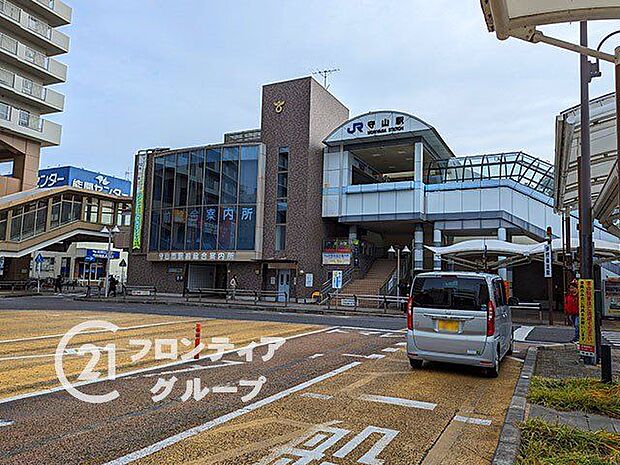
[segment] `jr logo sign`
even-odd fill
[[[361,122],[355,122],[357,123],[353,123],[351,127],[347,128],[347,132],[350,134],[354,134],[358,132],[361,133],[363,132],[364,124]]]

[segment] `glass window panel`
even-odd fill
[[[170,251],[172,232],[172,210],[167,209],[162,211],[161,216],[160,242],[159,251]]]
[[[275,247],[276,251],[281,251],[285,250],[286,246],[286,226],[284,225],[277,225],[276,228],[276,242]]]
[[[236,236],[236,216],[237,210],[235,206],[223,206],[220,210],[220,216],[218,240],[218,250],[234,250],[236,246],[235,240]]]
[[[7,222],[6,218],[5,220],[0,220],[0,241],[4,241],[6,238]]]
[[[277,207],[276,224],[285,224],[287,221],[287,217],[288,203],[286,202],[277,202]]]
[[[166,156],[164,162],[164,173],[162,193],[162,207],[172,207],[174,198],[174,185],[175,175],[176,155],[172,154]]]
[[[11,226],[10,239],[14,241],[19,241],[21,238],[21,229],[22,225],[23,215],[19,215],[17,216],[12,218],[11,222]]]
[[[77,200],[73,202],[72,211],[72,220],[75,221],[80,220],[81,218],[82,206],[82,202],[78,200]]]
[[[202,212],[200,206],[193,207],[189,207],[188,210],[187,220],[186,241],[185,250],[200,250],[200,236],[202,225]]]
[[[278,171],[288,171],[289,151],[288,147],[284,147],[279,149],[278,162]]]
[[[152,208],[159,209],[162,205],[162,188],[164,176],[164,157],[155,157],[154,164],[153,191]]]
[[[242,160],[240,168],[240,176],[239,199],[239,203],[256,203],[257,194],[258,160]]]
[[[202,204],[203,188],[205,157],[205,151],[203,150],[191,152],[191,155],[189,169],[189,181],[188,200],[187,204],[191,206]]]
[[[187,220],[187,209],[183,208],[176,208],[172,210],[173,220],[173,231],[172,250],[184,250],[185,246],[185,236]]]
[[[61,217],[61,224],[65,224],[71,221],[72,202],[71,201],[63,200],[62,204]]]
[[[218,204],[220,201],[220,184],[221,162],[221,153],[219,149],[208,149],[207,154],[206,167],[204,183],[204,195],[203,202],[206,204]]]
[[[239,164],[239,147],[226,147],[223,152],[222,171],[222,177],[221,196],[220,203],[227,204],[233,204],[237,203],[238,180]]]
[[[254,250],[255,246],[256,205],[240,205],[238,213],[238,227],[237,250]]]
[[[22,232],[22,239],[30,237],[34,235],[34,230],[36,210],[30,210],[29,212],[25,213],[23,217]]]
[[[202,227],[201,250],[217,250],[217,239],[219,210],[218,206],[212,205],[214,206],[205,206],[203,209],[203,220]]]
[[[257,145],[252,145],[248,146],[242,146],[241,149],[241,159],[242,161],[246,160],[258,160],[259,156],[259,146]]]
[[[59,203],[55,203],[52,205],[51,216],[51,227],[54,228],[59,226],[60,224],[60,218],[61,204]]]
[[[101,222],[104,224],[112,224],[114,219],[114,206],[113,202],[105,201],[101,201]]]
[[[149,251],[157,251],[159,247],[159,238],[160,214],[160,210],[153,210],[151,213],[151,219],[149,247]]]
[[[288,195],[288,191],[287,187],[288,183],[288,173],[284,172],[278,173],[278,175],[277,198],[286,198]]]
[[[38,209],[37,212],[35,227],[35,233],[38,234],[42,233],[45,231],[47,219],[47,213],[48,213],[46,208],[42,208],[44,209]],[[2,237],[1,234],[0,237]]]
[[[85,216],[86,221],[94,223],[98,222],[98,209],[99,211],[98,199],[92,198],[87,200]]]
[[[183,206],[187,205],[188,185],[189,163],[189,153],[184,152],[177,155],[177,161],[175,185],[175,193],[174,206]]]

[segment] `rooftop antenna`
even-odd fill
[[[311,74],[315,75],[319,75],[324,78],[323,79],[323,84],[326,89],[329,89],[330,85],[328,83],[328,79],[331,74],[338,72],[340,72],[340,69],[326,69],[324,70],[320,70],[313,73]]]

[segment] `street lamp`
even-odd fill
[[[397,257],[397,297],[400,297],[400,281],[401,271],[400,260],[401,252],[404,254],[408,254],[412,251],[406,246],[402,248],[392,246],[388,249],[388,253],[395,253]]]
[[[111,230],[106,226],[103,227],[100,232],[108,235],[107,254],[106,270],[105,287],[105,297],[107,298],[109,295],[109,284],[110,270],[110,266],[112,255],[112,243],[113,235],[120,232],[120,229],[115,225]]]

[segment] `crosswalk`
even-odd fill
[[[616,348],[620,348],[620,331],[603,331],[602,334],[603,338],[611,345]]]

